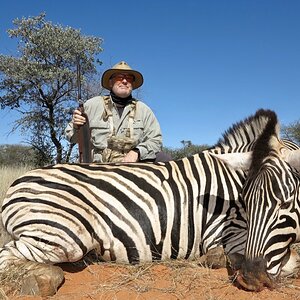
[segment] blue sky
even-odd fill
[[[131,67],[143,73],[145,82],[139,94],[141,99],[150,106],[155,113],[161,125],[165,146],[179,148],[182,140],[189,140],[196,144],[214,144],[231,125],[247,117],[260,108],[272,109],[277,113],[281,123],[287,125],[300,119],[300,1],[296,0],[187,0],[183,1],[159,0],[113,1],[89,0],[82,1],[68,0],[56,1],[52,0],[2,0],[0,14],[0,53],[16,55],[16,41],[8,38],[6,30],[14,27],[12,21],[16,18],[32,16],[45,12],[47,21],[79,29],[83,34],[101,37],[104,41],[102,45],[104,51],[98,56],[103,62],[100,72],[123,60],[127,61]],[[0,144],[21,142],[25,139],[17,134],[7,135],[16,116],[14,112],[0,111],[1,124],[0,129]]]

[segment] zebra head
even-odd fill
[[[235,276],[238,284],[247,289],[257,291],[265,287],[273,287],[279,275],[291,275],[298,270],[300,261],[296,252],[290,249],[291,244],[300,240],[300,149],[295,150],[289,149],[279,140],[279,126],[275,112],[270,112],[268,121],[264,130],[256,141],[252,151],[233,158],[227,158],[227,162],[233,166],[248,169],[245,183],[243,187],[241,197],[245,204],[248,230],[244,256],[240,257],[235,256],[229,257],[236,270]]]

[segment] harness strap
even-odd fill
[[[110,96],[103,96],[105,111],[103,118],[108,120],[109,125],[110,129],[110,137],[115,136],[116,133],[113,121],[113,116],[112,111],[113,107],[113,103]],[[128,121],[128,127],[126,130],[125,136],[129,138],[133,137],[133,123],[136,111],[137,100],[133,100],[131,104],[131,110],[129,114]]]
[[[137,101],[133,100],[131,104],[131,109],[128,120],[128,127],[126,131],[126,137],[132,138],[133,136],[133,123],[136,111],[136,107]]]
[[[105,115],[104,114],[103,118],[108,120],[108,122],[110,129],[110,136],[114,136],[115,134],[115,130],[113,122],[113,116],[112,112],[113,104],[110,98],[110,96],[104,96],[103,98],[104,102],[104,106],[105,110],[104,109]]]

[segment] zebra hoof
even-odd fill
[[[55,294],[62,283],[64,279],[64,274],[61,268],[53,265],[45,266],[44,264],[43,268],[36,269],[34,270],[30,270],[28,276],[23,280],[20,293],[22,295],[34,295],[43,297],[52,296]]]
[[[217,269],[226,267],[226,259],[223,247],[219,246],[209,250],[205,255],[201,256],[199,261],[200,263],[201,264],[214,269]]]

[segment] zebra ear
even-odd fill
[[[211,155],[217,158],[225,163],[225,164],[234,169],[238,169],[243,170],[245,171],[249,169],[252,161],[252,152],[246,152],[244,153],[235,153],[217,154],[211,153]]]
[[[300,149],[296,149],[298,150],[287,150],[282,153],[282,155],[283,159],[287,162],[298,171],[300,172]]]

